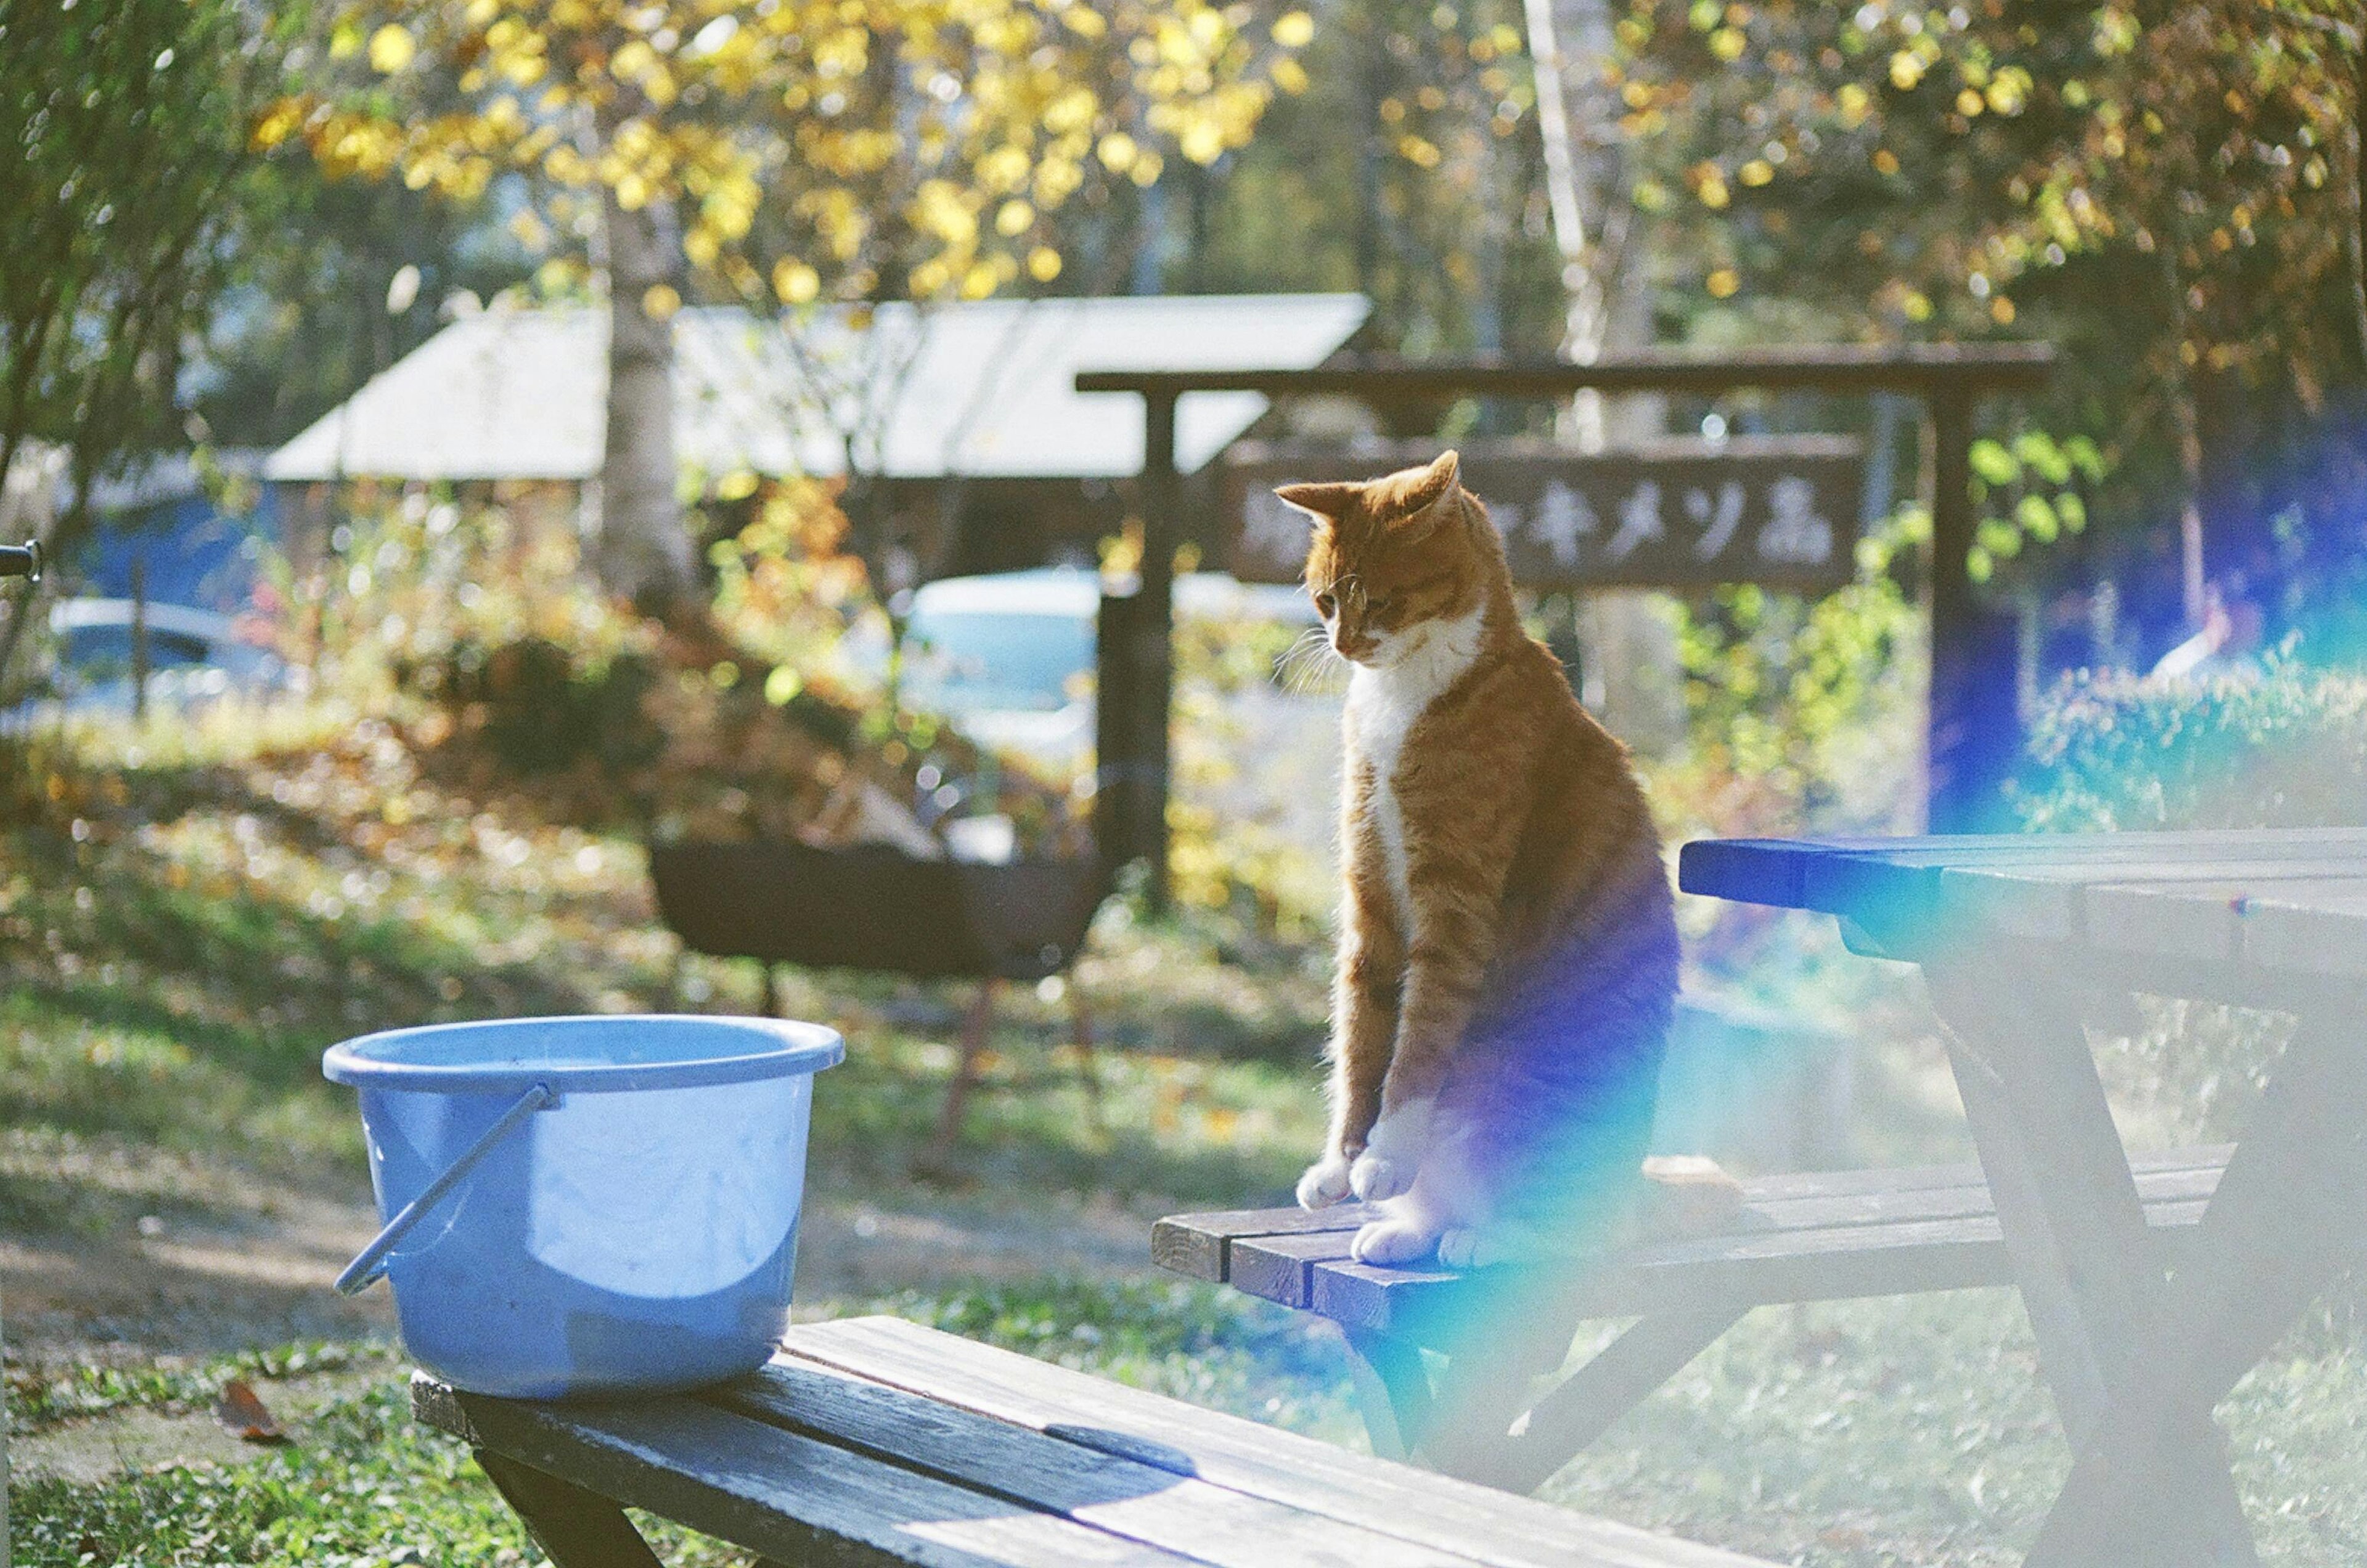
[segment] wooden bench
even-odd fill
[[[622,1507],[644,1509],[782,1563],[979,1565],[1310,1568],[1767,1568],[1754,1561],[1387,1462],[887,1317],[799,1325],[770,1365],[745,1378],[691,1394],[597,1404],[544,1404],[460,1393],[420,1373],[413,1385],[416,1416],[466,1441],[558,1568],[653,1568],[657,1562]]]
[[[1360,1403],[1377,1450],[1510,1490],[1531,1491],[1757,1305],[2010,1284],[2014,1279],[1988,1189],[1976,1165],[1776,1176],[1747,1181],[1738,1214],[1711,1233],[1651,1239],[1564,1269],[1449,1271],[1432,1267],[1376,1268],[1348,1260],[1348,1241],[1370,1213],[1354,1203],[1314,1213],[1289,1207],[1171,1216],[1155,1225],[1151,1256],[1161,1267],[1323,1316],[1342,1328],[1358,1361]],[[2148,1224],[2165,1241],[2191,1234],[2217,1186],[2232,1145],[2140,1156],[2131,1161]],[[1530,1397],[1533,1380],[1561,1368],[1579,1322],[1619,1316],[1639,1320],[1597,1355],[1540,1396]],[[1449,1358],[1438,1378],[1431,1375],[1424,1350]]]

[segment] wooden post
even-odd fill
[[[1114,678],[1114,659],[1124,659],[1138,723],[1103,727],[1129,732],[1104,749],[1103,781],[1138,779],[1137,826],[1104,849],[1114,863],[1147,857],[1154,908],[1167,902],[1168,705],[1172,690],[1172,572],[1182,517],[1174,445],[1176,400],[1190,391],[1250,391],[1269,397],[1345,396],[1377,406],[1442,405],[1456,397],[1558,400],[1579,391],[1711,394],[1739,388],[1812,390],[1830,395],[1904,393],[1925,399],[1934,440],[1931,816],[1935,828],[1994,825],[2000,811],[1998,786],[2013,761],[2016,731],[2010,622],[1978,609],[1964,564],[1974,536],[1968,456],[1974,406],[1978,394],[2043,386],[2053,365],[2054,351],[2043,343],[1818,346],[1704,355],[1671,348],[1623,351],[1587,364],[1501,358],[1413,363],[1376,356],[1350,357],[1299,369],[1080,370],[1072,382],[1078,392],[1133,393],[1145,400],[1146,441],[1138,499],[1145,533],[1141,583],[1145,605],[1134,636],[1103,649],[1104,681]]]
[[[144,719],[146,712],[146,692],[151,664],[147,624],[147,601],[143,554],[135,554],[130,563],[130,588],[131,597],[130,644],[131,713],[135,722]]]
[[[1931,654],[1927,739],[1927,814],[1931,832],[1976,832],[2004,828],[2001,785],[2012,768],[2020,741],[2010,619],[1986,611],[1977,604],[1966,563],[1976,536],[1968,457],[1976,389],[1963,381],[1940,381],[1928,393],[1932,478],[1932,537],[1929,579]]]
[[[1155,389],[1146,393],[1146,442],[1140,501],[1144,538],[1140,570],[1140,600],[1130,649],[1137,711],[1132,761],[1139,770],[1133,842],[1126,849],[1149,862],[1148,898],[1154,912],[1166,909],[1170,895],[1167,814],[1170,781],[1170,720],[1172,683],[1172,581],[1174,556],[1180,538],[1180,487],[1175,455],[1177,393]]]

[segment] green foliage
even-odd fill
[[[2109,467],[2094,442],[2078,434],[2059,444],[2044,431],[2031,430],[2015,436],[2010,445],[1988,436],[1975,441],[1968,453],[1974,504],[1981,510],[1965,567],[1974,582],[1989,582],[2001,562],[2021,557],[2026,546],[2049,546],[2084,533],[2088,513],[2080,485],[2101,482]]]
[[[2004,6],[1715,5],[1704,0],[1634,0],[1614,9],[1634,201],[1657,276],[1662,334],[1701,341],[1770,341],[1802,333],[1854,340],[2049,338],[2064,351],[2048,386],[2030,400],[2044,429],[2085,434],[2112,467],[2114,485],[2066,512],[2054,477],[1990,508],[1973,567],[2047,580],[2062,568],[2027,547],[2096,523],[2089,563],[2155,590],[2187,502],[2202,507],[2213,570],[2271,575],[2250,538],[2262,519],[2292,507],[2307,515],[2330,557],[2355,549],[2358,479],[2346,459],[2367,326],[2355,280],[2358,159],[2350,153],[2362,22],[2354,5],[2231,1],[2150,6],[2045,0]],[[2327,574],[2286,564],[2277,571],[2302,599],[2319,599]]]
[[[2033,727],[2024,767],[2009,787],[2023,824],[2041,832],[2288,828],[2367,825],[2367,679],[2276,660],[2261,672],[2179,682],[2083,672],[2050,694]],[[2169,998],[2145,998],[2120,1021],[2101,1058],[2109,1085],[2140,1140],[2190,1142],[2237,1136],[2288,1034],[2289,1021],[2275,1015]]]
[[[455,650],[451,662],[421,671],[440,699],[461,706],[482,705],[482,733],[496,757],[522,778],[562,771],[588,760],[605,769],[633,770],[655,761],[664,745],[664,735],[643,713],[643,703],[660,676],[646,655],[629,651],[596,666],[588,665],[554,641],[532,636],[492,649],[470,644]]]
[[[380,1341],[346,1342],[319,1340],[256,1348],[210,1358],[198,1364],[81,1365],[62,1378],[12,1377],[7,1391],[12,1430],[24,1435],[61,1422],[128,1407],[187,1410],[211,1404],[225,1380],[276,1381],[354,1367],[390,1364],[399,1359],[395,1346]]]
[[[1747,584],[1719,590],[1710,601],[1682,606],[1678,643],[1684,681],[1689,744],[1684,761],[1656,772],[1654,786],[1672,827],[1732,834],[1894,826],[1911,786],[1924,619],[1891,574],[1893,553],[1929,533],[1928,519],[1910,511],[1862,543],[1857,580],[1822,599],[1808,601]]]
[[[181,334],[221,282],[209,250],[222,223],[222,194],[245,158],[246,117],[273,84],[246,8],[222,0],[124,0],[113,5],[18,5],[0,13],[0,208],[13,214],[9,246],[0,257],[0,464],[28,434],[74,446],[80,474],[103,473],[128,446],[178,434],[173,410]]]
[[[2367,825],[2367,677],[2320,671],[2276,659],[2261,673],[2170,682],[2109,673],[2081,673],[2053,693],[2033,726],[2027,762],[2011,788],[2024,825],[2044,831]]]
[[[89,488],[135,453],[183,440],[178,403],[185,344],[223,288],[224,195],[246,159],[247,115],[276,85],[270,25],[236,0],[127,0],[102,5],[27,4],[0,8],[0,211],[11,215],[7,244],[0,249],[0,474],[7,473],[28,440],[69,449],[67,497],[46,541],[62,561],[90,524]],[[32,595],[13,595],[0,613],[0,671],[5,670],[28,623]]]
[[[1535,94],[1523,7],[1510,0],[1467,0],[1452,6],[1425,0],[1368,0],[1327,9],[1304,56],[1308,90],[1274,100],[1251,143],[1211,170],[1184,170],[1140,216],[1142,243],[1165,249],[1167,262],[1154,276],[1177,293],[1355,288],[1374,299],[1375,345],[1421,355],[1479,351],[1548,353],[1558,344],[1567,301],[1546,222]],[[1099,285],[1121,288],[1122,274]],[[1110,247],[1122,261],[1131,247]]]

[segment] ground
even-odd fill
[[[758,995],[751,966],[678,957],[655,920],[631,840],[537,820],[530,797],[474,800],[436,783],[389,734],[360,724],[277,761],[140,765],[59,774],[40,821],[0,834],[0,1291],[6,1298],[17,1555],[24,1563],[468,1563],[530,1561],[530,1547],[455,1445],[408,1423],[384,1287],[345,1302],[326,1283],[374,1228],[352,1102],[316,1075],[324,1044],[371,1027],[439,1018],[668,1006],[738,1011]],[[1319,1325],[1148,1269],[1148,1225],[1173,1210],[1280,1201],[1316,1141],[1324,960],[1319,941],[1267,929],[1256,909],[1149,923],[1116,899],[1075,976],[1098,1016],[1100,1108],[1060,1052],[1067,999],[1053,987],[1008,998],[983,1093],[952,1156],[923,1159],[965,991],[843,976],[787,976],[786,1009],[840,1026],[851,1055],[820,1081],[798,1314],[885,1310],[1358,1446],[1342,1353]],[[2013,1562],[2066,1464],[2017,1303],[2005,1292],[1759,1312],[1548,1484],[1552,1500],[1776,1558],[1824,1565]],[[2339,1306],[2320,1314],[2245,1383],[2225,1412],[2246,1494],[2273,1562],[2333,1564],[2367,1553],[2367,1519],[2351,1434],[2367,1411],[2359,1316]],[[1859,1085],[1863,1152],[1887,1160],[1960,1148],[1936,1058],[1893,1010]],[[210,1413],[230,1377],[252,1382],[295,1440],[266,1450],[231,1438]],[[720,1547],[668,1537],[678,1562],[733,1562]]]

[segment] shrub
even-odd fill
[[[1839,590],[1813,601],[1743,583],[1681,606],[1678,632],[1689,739],[1684,756],[1647,767],[1663,828],[1673,837],[1898,829],[1912,808],[1920,775],[1917,767],[1925,617],[1892,572],[1893,558],[1929,531],[1923,513],[1911,510],[1873,530],[1859,545],[1857,577]]]
[[[2023,825],[2039,831],[2288,828],[2367,824],[2367,679],[2277,660],[2256,673],[2174,682],[2092,671],[2069,678],[2042,705],[2022,773],[2010,787]],[[2290,1020],[2272,1012],[2142,995],[2108,1039],[2101,1066],[2134,1143],[2223,1138],[2237,1134],[2291,1031]]]
[[[2171,682],[2113,673],[2083,672],[2066,681],[2044,705],[2033,730],[2024,768],[2010,788],[2023,826],[2042,831],[2367,825],[2367,678],[2275,661],[2259,673]]]

